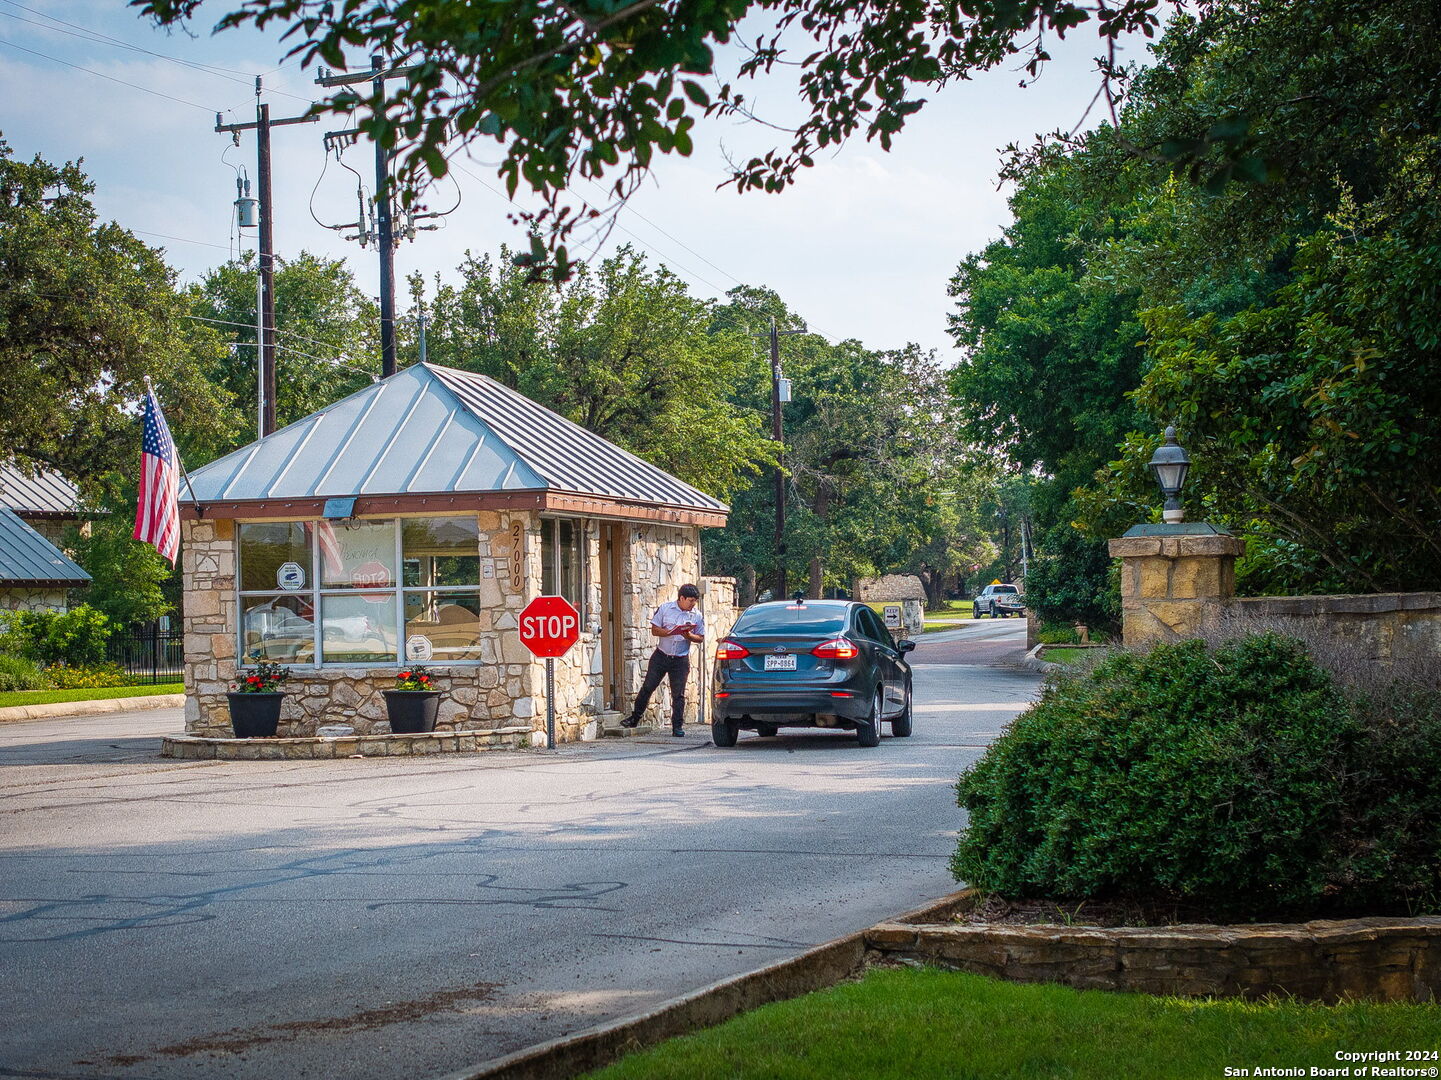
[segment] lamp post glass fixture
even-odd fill
[[[1168,426],[1165,432],[1164,442],[1157,448],[1148,464],[1164,497],[1163,520],[1166,524],[1184,522],[1184,512],[1178,497],[1185,482],[1190,463],[1185,450],[1176,441],[1174,427]]]

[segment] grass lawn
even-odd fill
[[[1040,656],[1045,662],[1052,662],[1065,665],[1073,664],[1085,660],[1093,660],[1098,661],[1106,656],[1108,650],[1059,647],[1047,647]]]
[[[864,1077],[868,1080],[1006,1080],[1123,1080],[1127,1078],[1205,1080],[1223,1077],[1227,1067],[1300,1069],[1345,1067],[1334,1058],[1338,1050],[1436,1050],[1441,1044],[1441,1006],[1356,1004],[1329,1007],[1274,1001],[1195,1000],[1076,990],[1050,985],[1020,985],[934,969],[890,969],[871,972],[863,980],[755,1010],[718,1027],[663,1043],[591,1075],[606,1080],[737,1080],[807,1080]],[[1410,1063],[1424,1070],[1436,1065],[1435,1060]]]
[[[177,694],[185,692],[183,682],[167,684],[86,689],[39,691],[21,691],[0,693],[0,707],[57,703],[115,698],[147,696],[158,694]]]

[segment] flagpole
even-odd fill
[[[203,517],[203,507],[194,493],[188,474],[183,464],[178,446],[174,446],[176,464],[186,485],[190,492],[191,501],[195,505],[197,512],[197,517]],[[150,376],[146,375],[144,379],[147,391],[150,396],[155,397],[158,405],[158,398],[155,393]]]

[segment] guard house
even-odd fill
[[[592,737],[601,714],[628,705],[653,646],[648,615],[682,583],[700,578],[699,529],[725,525],[727,506],[486,376],[419,363],[198,470],[182,493],[186,733],[218,738],[231,734],[226,694],[239,671],[259,658],[291,667],[280,735],[313,735],[320,724],[349,723],[362,735],[389,732],[382,692],[409,663],[423,663],[443,691],[437,728],[464,732],[543,723],[544,662],[533,659],[517,637],[517,614],[538,595],[563,595],[581,611],[581,641],[556,666],[557,737]]]

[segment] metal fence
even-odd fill
[[[140,684],[156,684],[181,681],[183,671],[183,632],[153,624],[135,627],[112,634],[107,644],[107,661],[117,663]]]

